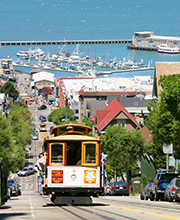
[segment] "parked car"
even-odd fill
[[[27,176],[33,174],[34,172],[33,168],[29,167],[24,167],[22,171],[21,169],[17,174],[19,176]]]
[[[142,189],[140,196],[140,199],[142,200],[146,199],[144,200],[148,200],[150,197],[151,191],[152,181],[149,181],[146,186]]]
[[[32,140],[38,140],[39,138],[38,134],[33,134],[32,136]]]
[[[160,169],[156,175],[156,176],[153,182],[152,183],[150,198],[151,201],[159,201],[159,199],[164,200],[164,197],[165,191],[172,179],[180,175],[180,174],[174,173],[169,173],[169,171],[170,170]],[[173,172],[171,169],[170,171]]]
[[[38,136],[38,131],[36,130],[32,132],[32,135],[37,134]]]
[[[177,202],[179,199],[176,193],[177,189],[180,190],[180,176],[173,178],[167,187],[165,191],[164,198],[164,200],[169,200],[167,201],[172,202],[174,200]]]
[[[129,186],[125,183],[127,182],[115,182],[113,183],[112,183],[109,193],[111,195],[125,195],[129,196]]]
[[[41,105],[43,106],[38,107],[38,110],[42,110],[47,109],[47,106],[45,105]]]
[[[14,196],[12,195],[16,196],[21,195],[20,185],[17,183],[15,179],[9,179],[8,182],[8,186],[10,190],[10,196]]]
[[[112,183],[109,183],[105,185],[104,188],[104,195],[109,195],[109,193]]]

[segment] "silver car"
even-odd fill
[[[172,202],[174,199],[176,202],[179,201],[178,193],[180,189],[180,176],[173,178],[169,184],[168,185],[168,186],[165,191],[164,198],[164,199],[170,201],[168,202]]]
[[[109,183],[105,185],[104,188],[104,193],[105,195],[109,195],[110,190],[112,183]]]

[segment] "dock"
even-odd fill
[[[0,41],[0,46],[15,46],[32,45],[62,45],[66,44],[68,45],[85,44],[127,44],[132,42],[132,40],[130,39],[122,39],[120,40],[60,40],[42,41]]]
[[[157,47],[152,47],[138,46],[131,44],[127,46],[127,49],[138,50],[148,51],[152,51],[157,52]]]
[[[126,69],[117,70],[111,71],[104,71],[100,72],[100,71],[95,74],[97,75],[109,75],[115,73],[131,72],[140,71],[150,70],[154,70],[154,67],[148,67],[150,66],[146,67],[133,67]]]

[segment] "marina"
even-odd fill
[[[53,53],[51,57],[49,51],[47,56],[43,54],[46,54],[39,48],[34,50],[33,51],[31,47],[28,51],[22,51],[17,53],[18,60],[17,62],[13,62],[13,66],[42,69],[45,70],[50,70],[62,72],[68,72],[80,74],[81,76],[88,77],[95,77],[98,75],[107,75],[115,73],[127,72],[131,72],[143,70],[151,70],[153,69],[152,65],[152,61],[145,65],[143,59],[139,62],[136,61],[134,52],[129,53],[129,55],[127,59],[124,57],[122,61],[118,61],[116,57],[113,59],[109,59],[106,63],[101,57],[97,57],[81,56],[84,52],[80,52],[80,46],[78,43],[72,53],[73,54],[66,53],[65,45],[62,46],[62,48],[58,48],[59,52],[57,53]],[[42,54],[39,56],[35,55],[36,50]],[[109,70],[107,71],[101,70],[105,68]],[[19,56],[20,53],[23,56]]]

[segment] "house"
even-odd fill
[[[175,74],[179,74],[180,72],[180,62],[156,62],[155,65],[154,78],[153,93],[153,97],[157,97],[158,98],[160,93],[162,90],[161,86],[158,83],[161,75],[166,75],[166,76]]]
[[[105,101],[108,105],[108,99],[110,99],[110,97],[116,98],[119,97],[130,97],[134,98],[137,94],[136,92],[114,92],[116,91],[108,92],[110,91],[102,92],[86,92],[82,90],[80,90],[79,93],[80,110],[80,119],[83,119],[85,117],[89,117],[91,116],[90,112],[91,110],[90,106],[91,108],[90,102],[99,101]],[[146,96],[145,92],[142,92],[142,95]]]
[[[55,78],[54,74],[47,72],[46,72],[42,71],[44,72],[39,72],[32,75],[32,80],[31,85],[32,89],[33,89],[38,92],[40,92],[40,90],[44,87],[50,87],[54,89],[55,85]]]
[[[137,129],[141,129],[141,127],[135,118],[115,99],[103,110],[98,110],[97,113],[96,122],[97,122],[94,126],[98,134],[105,132],[105,130],[109,124],[110,125],[112,126],[120,124],[126,128],[126,129],[131,131]]]

